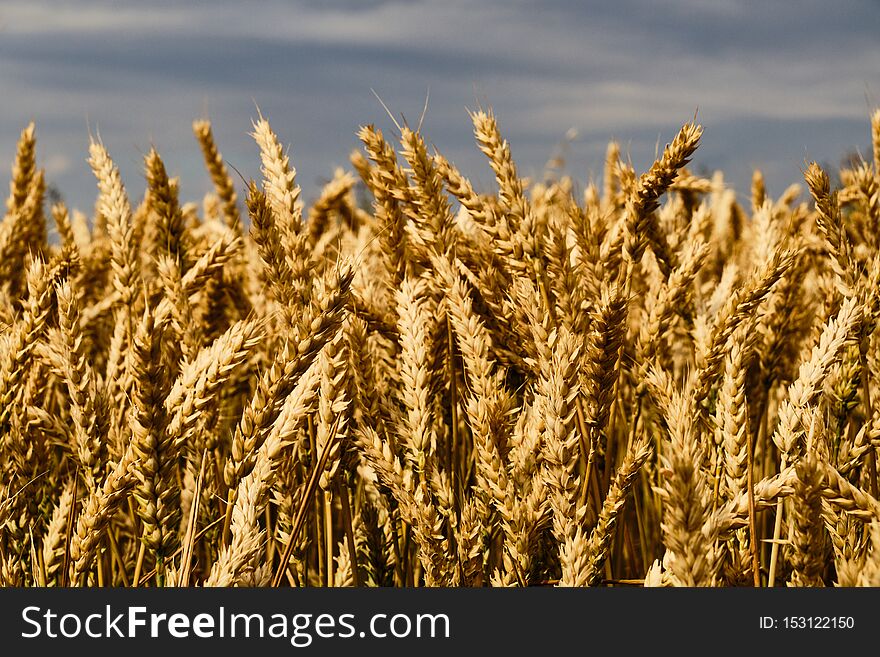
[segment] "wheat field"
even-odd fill
[[[756,170],[749,202],[741,204],[720,173],[704,178],[688,170],[702,137],[702,126],[687,122],[646,172],[636,172],[612,141],[599,182],[578,183],[557,171],[540,180],[522,179],[492,111],[472,112],[473,134],[498,184],[480,191],[417,130],[400,125],[391,139],[372,125],[361,128],[349,171],[339,170],[306,209],[291,155],[263,116],[252,124],[261,180],[237,187],[204,119],[192,125],[215,191],[195,204],[180,201],[178,184],[154,149],[144,157],[145,194],[131,198],[105,145],[92,140],[87,158],[98,185],[92,216],[49,201],[33,124],[20,133],[0,241],[0,584],[15,586],[880,586],[880,500],[877,458],[880,435],[880,109],[869,124],[874,159],[829,174],[814,162],[804,166],[803,180],[773,199]]]

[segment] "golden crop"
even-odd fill
[[[472,113],[475,138],[497,179],[496,190],[480,190],[405,125],[394,145],[371,125],[358,133],[363,146],[306,211],[290,160],[265,118],[253,124],[264,179],[237,192],[205,120],[192,126],[216,190],[201,205],[180,202],[177,183],[154,150],[145,157],[146,193],[133,204],[104,145],[92,142],[89,162],[97,179],[98,199],[91,219],[58,203],[50,208],[59,239],[48,240],[44,174],[36,165],[34,126],[21,133],[0,240],[0,579],[4,585],[239,586],[575,586],[880,585],[880,509],[877,467],[880,419],[880,110],[872,116],[873,160],[839,172],[839,190],[816,163],[806,167],[807,201],[798,185],[771,199],[756,171],[749,204],[740,204],[720,175],[705,180],[686,169],[703,134],[700,125],[686,124],[647,172],[635,172],[610,144],[600,188],[590,183],[582,193],[569,177],[524,181],[491,112]],[[369,195],[368,206],[355,202],[357,185]]]

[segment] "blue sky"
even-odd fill
[[[132,0],[6,0],[0,4],[0,161],[8,171],[18,133],[31,118],[37,122],[38,156],[50,179],[72,205],[90,210],[95,188],[86,161],[89,130],[100,132],[133,195],[142,192],[141,157],[154,143],[173,174],[181,176],[184,200],[198,200],[211,188],[189,125],[194,118],[211,118],[223,156],[246,176],[258,176],[259,158],[247,132],[259,106],[289,150],[307,198],[348,159],[359,124],[374,123],[389,132],[394,126],[370,90],[375,90],[393,111],[416,123],[430,89],[424,128],[429,140],[486,188],[492,176],[473,143],[467,108],[492,105],[524,175],[538,175],[559,141],[572,127],[579,133],[568,156],[569,172],[581,180],[599,175],[606,142],[614,136],[639,170],[649,165],[655,153],[696,110],[706,132],[693,164],[704,169],[724,168],[729,181],[745,195],[753,166],[765,169],[771,195],[798,181],[806,159],[836,163],[843,153],[869,145],[869,109],[880,104],[880,4],[872,0],[830,3],[817,1],[667,0],[593,3],[564,0],[325,1]]]

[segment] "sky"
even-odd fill
[[[371,123],[392,134],[395,126],[376,96],[398,117],[416,125],[428,100],[422,128],[429,142],[465,171],[479,189],[491,189],[492,173],[474,144],[468,109],[492,106],[522,175],[537,177],[567,135],[578,134],[566,149],[567,172],[579,180],[600,179],[607,140],[615,138],[638,171],[644,170],[682,124],[696,115],[705,132],[692,166],[699,171],[725,170],[726,178],[746,200],[753,167],[763,169],[772,196],[798,181],[807,160],[836,164],[847,152],[870,147],[869,110],[880,105],[880,1],[656,0],[611,2],[495,0],[261,0],[251,2],[224,0],[1,0],[0,5],[0,165],[11,166],[18,134],[31,119],[37,123],[38,161],[69,204],[89,212],[97,190],[86,161],[89,135],[98,133],[119,166],[132,197],[143,193],[142,157],[154,145],[172,174],[180,176],[183,200],[199,200],[212,188],[190,128],[194,118],[210,118],[223,157],[246,178],[259,176],[259,154],[248,132],[260,111],[287,146],[308,202],[357,146],[357,127]]]

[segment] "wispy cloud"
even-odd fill
[[[79,0],[65,3],[14,0],[0,4],[0,152],[11,158],[17,133],[30,117],[37,120],[41,154],[53,180],[76,205],[89,206],[93,187],[85,162],[88,126],[99,129],[133,191],[140,189],[140,155],[154,142],[184,182],[183,193],[196,198],[210,187],[188,128],[192,118],[206,113],[213,119],[223,154],[246,175],[257,175],[256,151],[246,134],[258,103],[291,149],[307,193],[347,158],[360,122],[390,124],[370,90],[375,88],[392,109],[416,120],[429,87],[432,94],[425,128],[435,144],[480,180],[491,177],[472,144],[465,108],[481,103],[493,104],[525,172],[539,168],[567,129],[577,127],[581,137],[572,150],[571,165],[580,175],[599,168],[605,139],[613,135],[624,143],[638,167],[647,164],[659,139],[666,140],[697,110],[707,132],[696,162],[708,167],[731,166],[733,182],[745,186],[752,165],[767,168],[772,192],[797,179],[804,157],[833,160],[848,149],[866,144],[868,104],[880,102],[880,42],[876,37],[880,8],[874,1],[855,0],[836,7],[814,0],[793,4],[728,0],[673,0],[649,2],[582,3],[578,0],[384,1],[309,0],[294,2]]]

